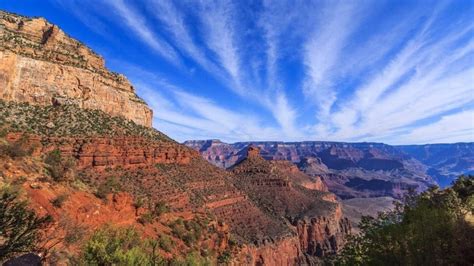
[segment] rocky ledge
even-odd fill
[[[0,99],[19,102],[26,102],[37,105],[46,105],[70,103],[76,104],[82,108],[101,110],[113,116],[120,116],[133,121],[138,124],[151,127],[152,123],[152,111],[143,100],[139,98],[130,82],[122,75],[109,71],[105,67],[103,58],[81,43],[65,34],[61,29],[42,18],[29,18],[0,11],[0,89]]]

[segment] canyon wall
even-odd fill
[[[359,197],[377,197],[388,196],[400,199],[407,190],[412,189],[422,191],[435,183],[426,171],[427,167],[417,159],[405,153],[397,147],[379,143],[352,143],[315,141],[293,142],[279,142],[275,141],[225,143],[218,140],[204,140],[202,141],[186,141],[184,144],[200,152],[202,157],[218,167],[229,168],[241,161],[245,156],[247,147],[251,145],[260,148],[260,154],[264,159],[272,161],[288,161],[294,163],[301,171],[317,180],[321,178],[331,191],[343,199]]]
[[[137,96],[133,87],[125,76],[111,72],[105,67],[103,58],[98,55],[84,45],[66,35],[61,29],[42,18],[28,18],[0,11],[0,99],[8,101],[25,102],[37,105],[65,104],[69,103],[76,104],[83,108],[101,110],[112,116],[120,116],[133,121],[138,124],[151,127],[152,123],[152,111],[143,100]]]
[[[230,169],[235,176],[232,180],[235,186],[246,193],[251,201],[275,221],[281,224],[286,224],[292,233],[284,238],[281,234],[269,235],[272,241],[264,242],[262,247],[267,253],[277,246],[284,246],[289,249],[293,247],[290,243],[296,238],[298,244],[297,251],[292,254],[302,254],[292,259],[301,263],[305,262],[309,264],[317,263],[320,258],[338,252],[345,243],[345,237],[351,232],[351,227],[347,218],[343,217],[341,205],[337,201],[335,195],[327,191],[327,187],[321,184],[321,180],[315,180],[301,172],[289,162],[279,161],[267,161],[261,157],[259,149],[254,147],[249,147],[245,158]],[[269,265],[283,265],[288,263],[271,260]],[[308,186],[311,182],[315,186]],[[290,259],[279,257],[279,259]],[[275,239],[283,239],[278,241]]]

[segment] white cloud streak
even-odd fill
[[[431,9],[413,2],[400,9],[401,20],[395,15],[380,19],[384,22],[367,30],[370,19],[384,3],[364,1],[346,1],[290,2],[270,0],[252,4],[258,8],[248,11],[245,3],[227,0],[217,1],[187,1],[155,0],[138,4],[131,1],[119,0],[102,0],[89,10],[69,11],[77,16],[88,11],[93,15],[79,19],[91,28],[96,20],[99,26],[98,33],[107,35],[107,22],[118,23],[162,58],[178,67],[176,73],[167,72],[167,78],[153,73],[157,68],[148,72],[132,67],[124,67],[134,82],[140,94],[154,108],[155,126],[179,140],[194,138],[221,138],[227,141],[250,140],[293,140],[316,139],[354,141],[389,141],[394,143],[459,141],[465,139],[472,141],[474,92],[473,39],[474,26],[465,18],[450,18],[446,9],[457,3],[443,2]],[[222,88],[231,91],[240,97],[243,106],[229,105],[220,102],[221,92],[203,97],[198,89],[207,86],[209,78],[222,84]],[[188,67],[188,58],[190,68],[201,67],[205,76],[197,78],[182,70],[185,62]],[[105,6],[118,16],[108,16],[97,11]],[[80,5],[71,0],[71,4],[58,3],[65,9]],[[448,16],[453,23],[445,23]],[[145,5],[147,12],[140,12]]]
[[[167,60],[171,63],[179,66],[181,62],[180,58],[174,48],[165,41],[158,38],[152,29],[148,26],[144,16],[134,10],[132,6],[128,5],[122,0],[106,0],[107,4],[116,12],[127,27],[137,36],[145,43],[149,46],[161,56]]]
[[[192,36],[191,32],[186,24],[185,15],[182,11],[177,8],[173,1],[167,0],[153,0],[148,3],[154,17],[159,21],[164,24],[167,31],[173,38],[177,47],[191,58],[208,72],[216,76],[222,80],[224,77],[219,68],[210,60],[207,57],[204,50],[197,46],[195,41]]]
[[[240,63],[239,51],[236,38],[234,15],[231,1],[223,0],[222,1],[208,2],[201,2],[202,5],[199,6],[200,17],[203,28],[202,33],[205,37],[207,45],[215,54],[219,63],[224,68],[234,84],[231,88],[235,90],[238,94],[243,94],[241,83]]]
[[[307,69],[307,77],[304,90],[307,97],[315,101],[316,105],[319,110],[320,121],[325,122],[332,106],[337,97],[337,92],[331,81],[331,74],[338,65],[342,51],[347,42],[348,38],[355,28],[359,19],[357,16],[357,3],[353,1],[338,1],[326,6],[321,14],[316,20],[317,26],[307,42],[304,49],[304,63]]]
[[[444,116],[436,122],[413,129],[410,133],[400,136],[394,142],[397,144],[409,144],[438,143],[461,142],[469,141],[474,143],[474,109],[463,111],[453,114]]]

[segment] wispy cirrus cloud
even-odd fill
[[[241,63],[237,41],[237,35],[235,27],[235,15],[232,1],[222,0],[224,1],[202,2],[199,6],[199,16],[203,27],[202,29],[202,33],[205,37],[206,44],[210,50],[212,50],[216,56],[216,59],[225,70],[230,78],[230,82],[233,82],[231,88],[240,94],[244,93],[241,82]]]
[[[429,27],[425,26],[420,34],[413,37],[407,44],[381,72],[355,91],[354,97],[338,112],[333,115],[333,121],[337,128],[336,137],[357,139],[363,136],[373,136],[393,132],[395,137],[400,128],[407,127],[417,122],[463,106],[474,101],[473,88],[473,70],[470,64],[474,50],[472,42],[462,44],[458,43],[472,32],[472,26],[461,30],[454,29],[449,36],[438,41],[433,41],[434,31]],[[425,25],[433,23],[434,19],[430,17]],[[451,71],[457,67],[457,71]]]
[[[128,5],[124,0],[105,0],[106,2],[112,9],[121,19],[125,25],[129,29],[145,43],[160,55],[171,63],[178,66],[181,62],[181,60],[178,54],[175,50],[170,44],[156,36],[156,33],[150,27],[147,23],[144,16],[137,12],[132,5]]]
[[[245,110],[232,110],[215,102],[214,100],[191,93],[189,88],[180,87],[172,83],[167,79],[160,75],[123,62],[114,62],[122,67],[121,69],[126,72],[134,84],[138,94],[143,98],[147,100],[147,102],[154,111],[154,126],[165,133],[180,141],[191,139],[189,137],[205,139],[212,135],[220,139],[227,141],[250,140],[254,139],[258,135],[258,139],[263,140],[267,139],[276,140],[281,137],[281,131],[276,127],[267,123],[257,115]],[[157,91],[156,88],[161,88],[161,91]]]
[[[208,72],[217,76],[221,81],[224,77],[219,68],[208,58],[204,49],[197,44],[192,35],[186,20],[186,14],[181,10],[177,8],[176,3],[169,0],[154,0],[147,3],[151,12],[150,13],[159,21],[164,24],[168,34],[172,36],[177,47],[179,47],[182,52],[190,57],[204,69]]]
[[[462,1],[439,1],[435,3],[402,1],[255,1],[154,1],[101,0],[99,1],[72,1],[58,5],[66,9],[83,5],[79,10],[68,10],[91,28],[97,23],[97,33],[122,39],[131,34],[137,37],[130,45],[145,44],[152,49],[140,51],[141,55],[129,54],[123,45],[119,47],[120,60],[129,60],[131,67],[119,61],[110,64],[131,77],[139,92],[155,110],[155,126],[180,140],[192,138],[221,138],[228,141],[253,139],[294,140],[314,139],[348,141],[387,141],[392,143],[431,142],[454,140],[474,140],[471,124],[460,122],[471,117],[474,100],[473,70],[474,50],[472,16],[474,6]],[[102,44],[112,53],[114,45],[111,38],[105,38],[111,42]],[[111,32],[118,28],[126,29],[122,32]],[[99,12],[107,8],[110,12]],[[91,15],[80,17],[81,13]]]
[[[198,138],[208,138],[210,134],[217,136],[221,139],[227,141],[251,140],[258,139],[262,140],[267,139],[275,140],[278,139],[280,135],[277,129],[271,126],[263,126],[261,121],[245,112],[230,110],[228,108],[220,106],[210,99],[187,93],[182,90],[174,90],[167,98],[155,92],[147,85],[138,83],[140,94],[147,99],[153,108],[160,111],[154,113],[155,125],[166,133],[171,135],[181,141],[189,139],[189,137]]]
[[[437,121],[427,125],[415,128],[407,134],[400,136],[392,141],[395,143],[443,143],[462,142],[468,140],[472,140],[474,137],[474,109],[470,109],[453,114],[443,116]]]
[[[332,81],[332,74],[335,68],[339,67],[338,62],[342,61],[341,55],[344,48],[347,44],[347,40],[356,28],[357,25],[360,20],[360,7],[359,3],[352,1],[337,1],[330,4],[326,3],[319,15],[314,18],[314,23],[317,25],[311,34],[305,45],[303,58],[307,73],[307,77],[304,84],[304,91],[307,97],[315,102],[321,122],[325,122],[332,106],[337,97],[337,90]]]

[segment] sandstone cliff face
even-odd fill
[[[349,220],[342,215],[342,209],[339,204],[333,214],[328,216],[308,218],[294,221],[298,233],[300,244],[305,253],[311,256],[322,257],[328,254],[332,254],[342,248],[345,241],[345,237],[350,234],[351,228]]]
[[[197,158],[198,154],[188,148],[171,143],[166,143],[152,142],[143,138],[126,137],[122,138],[103,138],[73,139],[58,139],[50,138],[45,141],[51,145],[43,148],[42,154],[54,147],[59,147],[64,155],[70,155],[77,159],[77,166],[81,169],[92,167],[98,170],[103,170],[107,168],[123,167],[124,168],[136,168],[157,164],[168,164],[172,163],[181,164],[188,164],[192,158]]]
[[[105,68],[103,59],[81,43],[71,38],[56,26],[51,24],[42,18],[32,19],[15,15],[0,11],[0,98],[8,101],[27,102],[31,104],[42,105],[73,103],[83,108],[94,109],[99,109],[113,116],[121,116],[138,124],[150,127],[152,123],[152,110],[135,93],[134,88],[124,76],[109,71]]]

